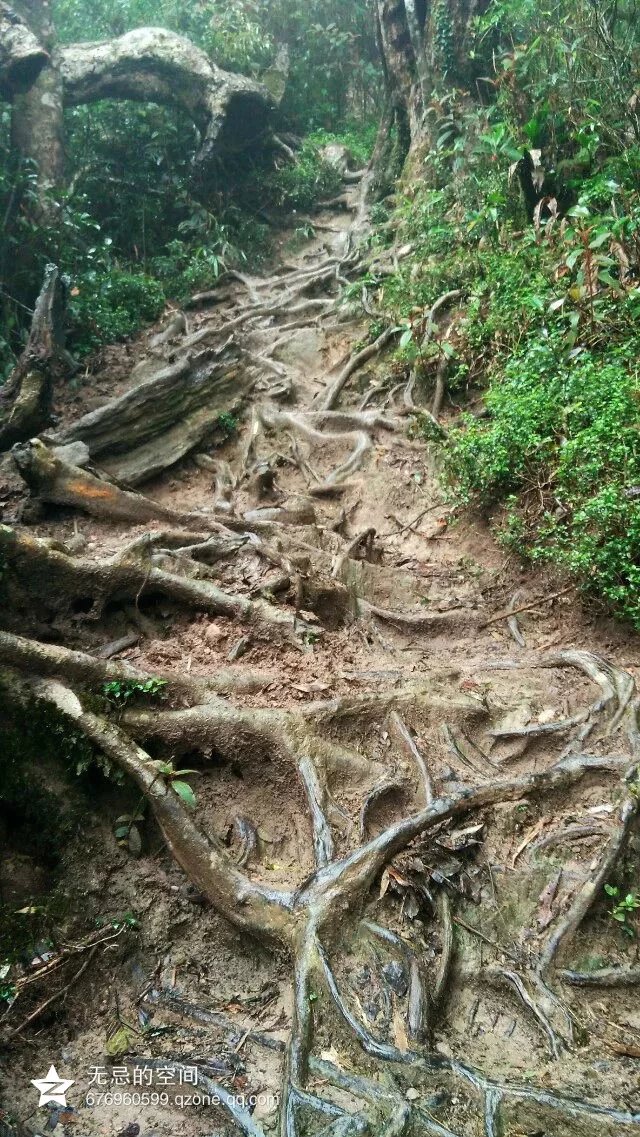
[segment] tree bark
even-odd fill
[[[38,171],[38,190],[40,202],[40,223],[51,225],[55,222],[57,210],[51,193],[62,184],[64,169],[63,114],[63,97],[62,76],[53,50],[55,37],[50,0],[19,0],[19,11],[49,58],[48,64],[42,68],[35,82],[26,93],[16,96],[13,102],[12,119],[12,144],[22,159],[33,161]]]
[[[35,35],[14,8],[4,3],[0,3],[0,98],[10,99],[15,95],[25,92],[33,85],[49,60],[49,56]]]
[[[44,282],[36,304],[28,343],[12,374],[0,392],[0,453],[16,442],[29,438],[48,424],[51,411],[52,385],[57,374],[70,366],[70,358],[64,349],[64,317],[66,298],[66,290],[56,265],[47,265]]]
[[[376,9],[379,45],[383,60],[388,94],[396,131],[405,129],[408,134],[410,146],[418,144],[425,135],[425,117],[432,94],[444,88],[467,88],[473,81],[473,62],[471,56],[473,20],[487,9],[489,0],[376,0]]]
[[[64,86],[65,106],[85,104],[108,98],[157,103],[179,107],[191,118],[201,133],[201,143],[193,164],[203,180],[209,178],[225,152],[248,149],[257,144],[267,128],[276,100],[266,87],[246,77],[225,72],[210,61],[206,54],[186,39],[163,28],[141,28],[109,42],[70,45],[60,50],[59,59]]]

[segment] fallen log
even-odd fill
[[[164,366],[151,378],[56,433],[47,435],[47,441],[58,447],[77,442],[86,443],[92,461],[96,461],[108,476],[133,486],[151,478],[172,466],[201,444],[215,427],[221,415],[235,412],[253,383],[246,370],[240,367],[240,357],[232,340],[220,347],[208,348],[196,354],[188,353],[174,363]]]
[[[38,438],[13,447],[12,456],[18,471],[36,500],[51,504],[73,507],[100,519],[111,521],[127,521],[137,524],[144,524],[154,520],[161,520],[182,524],[188,515],[165,507],[140,494],[124,490],[110,481],[96,476],[81,466],[65,460],[65,451],[72,447],[57,450],[48,448]],[[201,524],[207,527],[204,517]],[[211,526],[216,524],[210,519]]]

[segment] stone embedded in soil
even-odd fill
[[[209,643],[214,643],[221,639],[228,637],[228,631],[221,628],[217,623],[211,623],[204,632],[204,639]]]
[[[407,995],[408,985],[408,981],[405,970],[400,962],[396,960],[393,960],[383,967],[382,972],[388,984],[397,995],[401,997]]]

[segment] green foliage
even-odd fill
[[[336,195],[341,188],[342,182],[339,172],[333,167],[321,159],[320,146],[325,144],[323,135],[319,142],[313,135],[304,141],[301,151],[296,156],[295,162],[283,164],[280,168],[267,177],[265,189],[269,199],[281,210],[308,210],[319,200]]]
[[[622,926],[622,930],[630,937],[635,937],[635,929],[629,921],[640,907],[640,896],[635,892],[630,892],[623,895],[619,887],[606,884],[604,888],[606,893],[614,902],[610,913],[612,918]]]
[[[339,133],[333,133],[323,130],[316,130],[305,138],[294,162],[283,164],[264,179],[263,191],[272,205],[284,211],[309,210],[320,201],[337,195],[343,188],[342,178],[335,167],[323,160],[321,149],[333,143],[345,145],[349,150],[356,166],[364,166],[368,160],[375,140],[370,129],[359,129],[352,124]]]
[[[223,412],[218,416],[217,425],[219,429],[222,433],[225,439],[230,439],[236,435],[238,428],[238,420],[231,412]]]
[[[444,473],[455,502],[491,513],[504,546],[524,557],[552,562],[575,580],[587,594],[640,629],[639,569],[640,526],[639,333],[640,205],[637,147],[596,147],[580,177],[572,172],[571,199],[562,206],[550,193],[532,222],[526,217],[517,182],[508,171],[527,135],[502,97],[490,108],[465,105],[454,92],[433,99],[428,149],[397,192],[394,211],[377,244],[410,242],[414,250],[391,278],[365,280],[375,307],[403,328],[395,368],[415,371],[425,392],[432,390],[438,365],[447,360],[447,388],[453,404],[485,390],[485,417],[461,416],[444,447]],[[436,299],[449,290],[459,290],[462,298],[430,329],[427,315]],[[556,153],[567,153],[594,140],[587,121],[581,136],[560,145],[559,128],[555,132]]]
[[[131,700],[136,697],[158,698],[162,695],[167,685],[167,681],[156,678],[150,678],[146,680],[114,680],[102,685],[102,691],[108,701],[118,708],[122,708]]]
[[[195,809],[197,804],[196,796],[190,785],[183,780],[186,776],[197,775],[199,771],[192,769],[175,770],[172,762],[155,762],[154,764],[158,771],[168,782],[173,790],[190,809]]]
[[[104,343],[123,339],[133,334],[143,325],[157,319],[163,310],[166,300],[163,288],[159,281],[141,272],[128,272],[114,267],[108,270],[89,269],[76,277],[71,293],[69,311],[75,330],[69,342],[78,355],[83,355]]]

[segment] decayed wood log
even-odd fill
[[[0,394],[0,451],[38,432],[48,421],[51,410],[52,383],[57,373],[70,366],[70,358],[64,350],[64,332],[63,327],[66,293],[58,268],[54,265],[48,265],[45,271],[44,283],[36,303],[28,343],[19,361]]]
[[[56,447],[75,442],[86,443],[91,458],[110,477],[130,485],[139,484],[172,466],[200,444],[215,426],[221,414],[234,412],[247,394],[252,382],[246,368],[241,367],[239,353],[231,340],[221,347],[210,348],[198,353],[188,353],[176,362],[162,367],[153,377],[46,439]]]

